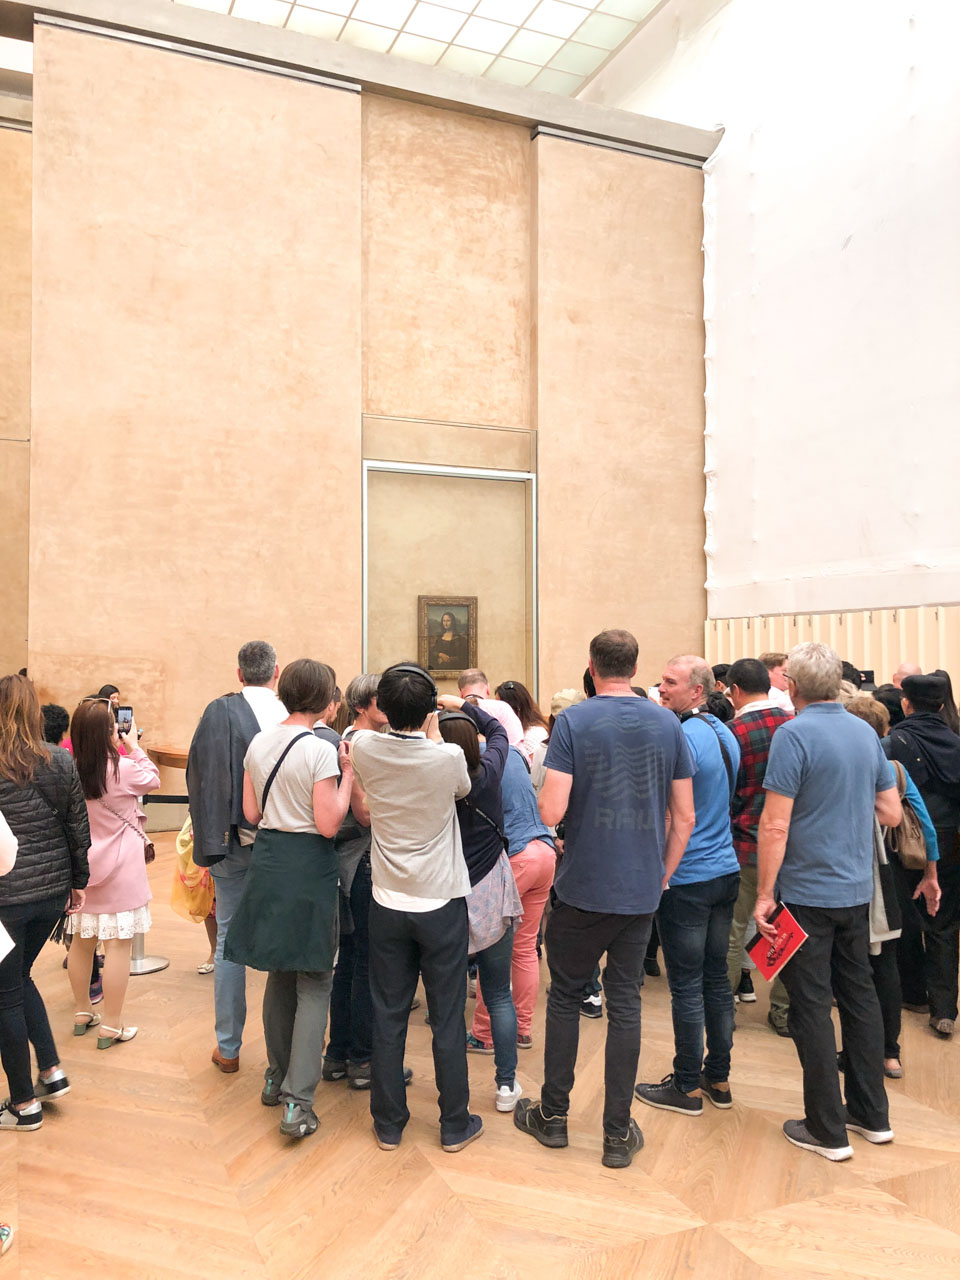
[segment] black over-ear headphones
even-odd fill
[[[470,724],[474,731],[478,733],[476,721],[470,716],[459,710],[446,710],[441,712],[440,717],[440,725],[456,720],[464,721]]]
[[[419,666],[412,664],[398,664],[389,669],[393,672],[417,675],[421,676],[429,685],[432,692],[432,704],[429,710],[436,711],[437,709],[438,689],[434,681],[427,671]]]

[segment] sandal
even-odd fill
[[[77,1011],[75,1015],[75,1023],[73,1027],[73,1034],[75,1037],[84,1036],[89,1027],[95,1027],[101,1023],[101,1018],[99,1014],[88,1011]],[[78,1018],[86,1018],[88,1021],[82,1022],[76,1021]]]
[[[102,1035],[98,1036],[97,1048],[101,1050],[107,1049],[115,1044],[130,1041],[138,1034],[139,1027],[122,1027],[118,1029],[102,1025],[102,1031],[113,1033],[109,1035]]]

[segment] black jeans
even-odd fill
[[[403,1059],[411,1003],[415,995],[418,977],[422,974],[432,1033],[434,1065],[440,1105],[441,1139],[452,1142],[466,1132],[469,1115],[469,1086],[466,1055],[466,1028],[464,1019],[469,933],[466,898],[456,898],[437,910],[422,913],[391,910],[372,900],[369,913],[370,981],[374,1018],[374,1045],[372,1059],[370,1109],[376,1128],[383,1134],[399,1135],[409,1119],[403,1075]]]
[[[7,1077],[11,1102],[15,1104],[31,1101],[35,1093],[31,1072],[30,1043],[34,1046],[39,1070],[46,1070],[57,1065],[59,1060],[43,1000],[31,976],[32,966],[55,926],[65,905],[65,895],[59,894],[32,903],[0,906],[0,919],[13,940],[15,946],[0,964],[0,1058]]]
[[[893,861],[903,917],[903,931],[897,948],[903,999],[908,1004],[929,1005],[931,1017],[956,1019],[958,1015],[958,967],[960,963],[960,854],[956,832],[951,829],[936,828],[940,856],[938,875],[942,897],[936,917],[921,915],[910,898],[922,874],[904,870],[897,860]]]
[[[545,938],[551,987],[547,1002],[544,1060],[544,1082],[540,1098],[546,1115],[567,1115],[577,1058],[583,989],[605,952],[606,958],[603,980],[608,1020],[605,1053],[605,1096],[603,1128],[608,1135],[623,1136],[627,1130],[641,1044],[641,999],[642,967],[653,919],[652,914],[621,915],[583,911],[555,899],[547,924]]]
[[[882,1017],[884,1038],[884,1058],[899,1059],[900,1053],[899,1039],[901,1028],[902,994],[897,959],[898,939],[891,939],[882,943],[879,955],[870,954],[869,958]]]
[[[370,855],[365,854],[357,865],[350,892],[350,911],[353,921],[353,933],[341,935],[338,959],[334,974],[330,1008],[330,1027],[327,1054],[332,1060],[365,1063],[371,1060],[373,1040],[373,1010],[370,990],[368,921],[372,894]]]
[[[845,908],[823,908],[786,904],[809,937],[780,972],[790,1000],[788,1024],[802,1067],[806,1127],[825,1146],[847,1145],[844,1102],[841,1096],[834,1029],[831,1017],[832,997],[837,999],[846,1067],[845,1080],[846,1104],[852,1119],[873,1130],[885,1130],[890,1125],[883,1073],[883,1023],[869,960],[868,905]]]

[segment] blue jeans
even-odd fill
[[[701,882],[674,886],[663,893],[656,917],[670,986],[675,1043],[674,1072],[676,1088],[687,1094],[699,1087],[701,1070],[711,1083],[726,1082],[729,1076],[734,1017],[734,1003],[727,972],[727,952],[733,912],[739,890],[739,871]],[[707,1057],[703,1059],[704,1029],[706,1033]]]
[[[224,959],[223,950],[230,923],[242,896],[246,878],[246,869],[229,874],[218,871],[219,863],[209,869],[215,881],[217,932],[214,977],[215,1027],[219,1051],[224,1058],[235,1058],[239,1054],[246,1015],[245,966]]]
[[[497,942],[474,957],[477,965],[479,986],[489,1014],[494,1048],[496,1085],[513,1088],[515,1080],[518,1054],[517,1047],[517,1019],[511,991],[511,974],[514,930],[512,925]]]

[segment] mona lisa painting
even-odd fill
[[[419,596],[418,601],[418,622],[419,662],[434,678],[457,677],[463,670],[477,665],[477,597]]]

